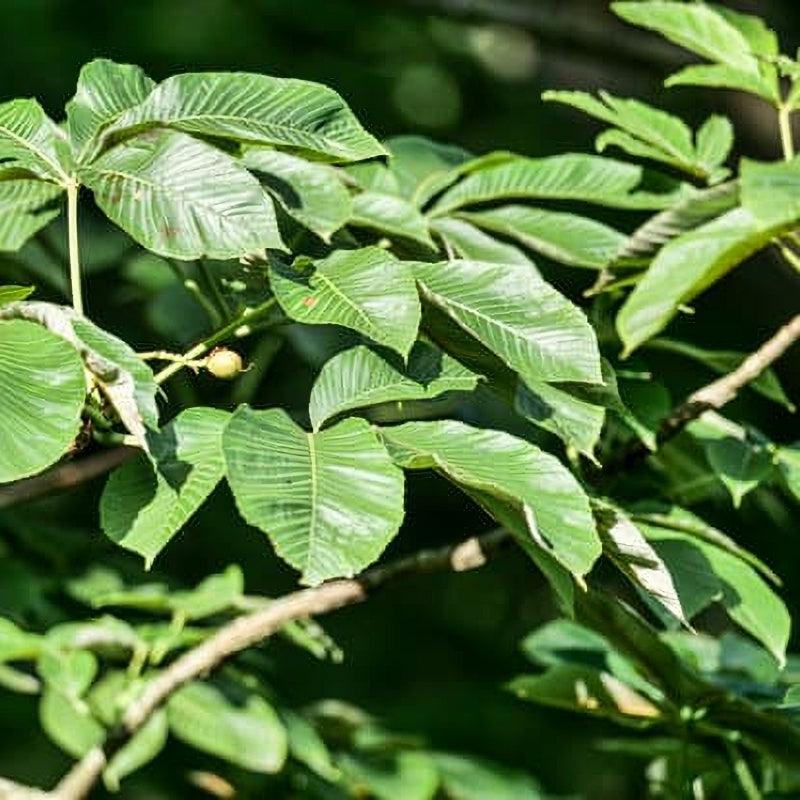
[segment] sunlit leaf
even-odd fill
[[[326,165],[307,161],[298,157],[267,148],[250,148],[245,151],[243,162],[247,168],[257,173],[270,192],[291,216],[326,241],[347,222],[351,215],[352,203],[349,193],[333,169]]]
[[[164,256],[187,260],[205,257],[223,259],[235,258],[268,248],[283,249],[272,202],[255,178],[230,156],[218,149],[177,131],[156,130],[140,134],[112,148],[81,170],[80,177],[94,193],[97,204],[117,224],[145,248]]]
[[[689,302],[739,264],[767,245],[788,223],[770,224],[760,221],[746,208],[737,208],[698,228],[672,240],[660,251],[645,275],[627,299],[617,318],[617,329],[628,353],[665,328],[680,306]]]
[[[519,199],[540,200],[573,200],[620,208],[657,209],[669,206],[677,199],[675,193],[655,194],[635,191],[643,177],[641,167],[603,157],[579,154],[566,154],[538,159],[517,157],[470,173],[462,180],[442,195],[433,208],[433,214],[440,216],[465,206],[488,201]]]
[[[396,462],[407,469],[436,469],[454,481],[516,503],[524,509],[531,535],[540,547],[578,576],[586,575],[600,553],[600,545],[586,495],[570,472],[555,458],[523,440],[502,432],[474,428],[459,422],[445,420],[437,422],[412,422],[382,429],[381,434]]]
[[[405,200],[391,195],[372,192],[363,192],[353,197],[353,210],[348,224],[357,227],[362,227],[390,237],[413,240],[429,247],[433,247],[428,227],[428,221],[415,207]]]
[[[595,335],[582,312],[531,270],[522,265],[502,265],[484,262],[456,260],[436,264],[420,262],[413,264],[414,274],[426,299],[443,310],[464,329],[496,354],[525,380],[538,381],[574,380],[592,383],[601,381],[599,355]]]
[[[340,250],[312,265],[303,259],[290,266],[273,262],[270,273],[271,285],[279,303],[288,316],[297,321],[309,324],[336,324],[351,328],[379,343],[391,348],[406,357],[416,339],[420,316],[420,305],[413,277],[407,263],[398,260],[381,248],[370,247],[357,250]]]
[[[614,258],[627,239],[624,235],[606,225],[581,216],[514,205],[507,205],[496,209],[460,214],[464,219],[485,230],[510,238],[552,260],[571,266],[594,268],[601,268]]]
[[[81,412],[86,394],[86,383],[81,358],[72,345],[37,324],[23,320],[0,321],[0,461],[0,483],[12,481],[38,473],[55,462],[66,453],[79,431]]]
[[[431,229],[445,242],[445,249],[451,257],[455,256],[470,260],[508,264],[521,264],[538,273],[534,264],[523,251],[512,245],[494,238],[464,219],[452,217],[441,217],[431,220]]]
[[[407,367],[364,346],[359,346],[338,354],[324,365],[312,389],[309,404],[309,413],[314,430],[318,430],[325,421],[343,412],[381,403],[431,399],[449,391],[470,391],[476,387],[479,377],[445,353],[431,345],[420,341],[415,344],[410,353]]]
[[[285,147],[297,151],[306,151],[317,157],[338,161],[354,161],[387,154],[377,140],[365,131],[347,105],[334,90],[317,83],[245,73],[211,73],[177,74],[159,84],[143,102],[122,115],[105,133],[112,140],[149,127],[169,127],[193,134],[231,139],[250,143]]]
[[[150,435],[151,459],[143,454],[117,468],[107,482],[100,504],[101,526],[108,537],[123,547],[142,555],[148,566],[198,509],[223,477],[225,469],[221,446],[223,430],[230,416],[226,411],[198,407],[184,411],[158,434]]]
[[[266,532],[279,555],[302,572],[304,582],[313,585],[329,578],[351,576],[367,566],[378,557],[397,532],[403,517],[403,477],[368,424],[361,419],[349,419],[318,433],[305,433],[281,410],[255,411],[242,406],[233,416],[224,434],[223,445],[230,484],[240,511],[247,521]]]
[[[96,59],[83,66],[80,72],[75,96],[66,104],[67,128],[76,159],[80,163],[86,158],[102,129],[114,122],[123,112],[143,101],[156,84],[138,66],[116,63],[107,59]]]
[[[33,99],[19,99],[0,104],[0,160],[4,169],[11,168],[32,172],[37,176],[64,186],[69,180],[68,174],[67,147],[64,134],[46,114],[38,102]]]

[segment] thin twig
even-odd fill
[[[343,607],[361,603],[374,591],[401,578],[416,574],[448,570],[460,572],[475,569],[485,564],[490,555],[510,540],[506,530],[498,529],[478,537],[473,537],[453,546],[423,551],[403,559],[368,570],[360,578],[335,580],[316,587],[295,592],[276,600],[263,609],[239,617],[221,628],[211,637],[179,657],[147,686],[146,690],[125,712],[120,728],[111,732],[102,748],[94,748],[75,765],[52,791],[46,795],[51,800],[80,800],[85,797],[100,777],[108,761],[139,730],[155,711],[178,689],[190,681],[208,674],[227,659],[265,640],[293,621],[328,613]]]
[[[70,276],[71,297],[74,310],[80,315],[84,314],[79,253],[78,227],[78,201],[79,185],[76,180],[72,179],[66,184],[67,200],[68,241]]]
[[[55,492],[70,490],[106,473],[133,457],[140,449],[125,446],[106,450],[78,460],[65,462],[39,475],[12,483],[0,487],[0,510],[22,502],[30,501]]]
[[[776,332],[734,370],[697,390],[671,412],[661,423],[657,436],[657,443],[662,444],[677,435],[691,422],[709,410],[719,410],[737,396],[738,392],[754,380],[800,340],[800,314],[798,314]],[[623,451],[621,456],[605,465],[604,473],[613,473],[628,469],[651,453],[642,442],[638,441]]]
[[[155,377],[156,382],[161,384],[184,367],[202,356],[213,347],[222,342],[234,338],[241,338],[250,334],[253,330],[253,326],[268,316],[277,302],[273,296],[255,308],[248,309],[235,319],[216,332],[188,350],[183,356],[183,360],[170,364],[159,372]]]

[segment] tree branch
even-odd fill
[[[506,531],[500,529],[464,541],[456,545],[423,551],[403,559],[367,571],[358,578],[331,581],[314,588],[294,592],[274,601],[264,609],[236,618],[199,645],[180,656],[149,684],[144,692],[125,712],[120,728],[110,733],[102,748],[94,748],[75,765],[51,792],[45,794],[31,788],[31,795],[18,795],[19,799],[37,797],[52,800],[82,800],[99,779],[110,758],[127,743],[149,718],[175,691],[188,682],[209,673],[227,659],[269,638],[289,622],[327,613],[343,607],[363,602],[370,594],[388,584],[409,575],[449,570],[459,572],[475,569],[485,564],[489,556],[510,540]],[[0,798],[6,798],[0,783]],[[8,800],[18,796],[8,795]]]
[[[663,420],[657,434],[657,443],[662,444],[677,435],[691,422],[709,410],[719,410],[737,396],[738,392],[755,379],[790,349],[800,338],[800,313],[782,327],[751,354],[734,370],[695,391]],[[637,441],[624,451],[620,457],[605,465],[604,471],[613,473],[627,469],[651,454],[643,442]]]
[[[19,503],[29,501],[54,492],[72,489],[110,471],[140,452],[138,448],[124,446],[105,450],[82,459],[65,462],[39,475],[12,483],[0,486],[0,510]]]

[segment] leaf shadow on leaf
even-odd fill
[[[556,414],[556,409],[541,396],[532,389],[524,382],[520,380],[517,387],[516,401],[519,407],[524,410],[524,415],[533,421],[541,423],[553,418]]]
[[[291,265],[278,258],[273,258],[270,263],[271,269],[282,278],[312,290],[311,281],[317,271],[311,258],[302,256],[295,259]]]
[[[260,183],[265,187],[271,190],[278,195],[283,203],[288,209],[295,210],[303,210],[303,201],[301,195],[286,181],[274,174],[266,173],[259,173],[258,178]]]
[[[168,426],[158,432],[148,432],[148,442],[153,459],[153,465],[158,473],[175,492],[179,492],[188,480],[193,467],[190,463],[179,459],[177,453],[179,445],[174,426]],[[153,478],[153,495],[155,494],[156,476],[154,471]]]
[[[649,541],[657,553],[664,561],[671,575],[687,619],[690,619],[716,601],[727,600],[729,590],[731,599],[738,598],[735,588],[726,584],[722,578],[716,574],[711,563],[702,549],[685,540],[675,539]]]

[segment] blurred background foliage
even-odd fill
[[[411,131],[455,143],[478,153],[504,148],[531,155],[590,149],[596,127],[581,115],[538,100],[544,88],[606,89],[661,105],[697,123],[715,110],[735,118],[739,151],[760,159],[778,157],[777,135],[768,109],[731,94],[661,89],[661,77],[684,56],[646,33],[627,29],[610,15],[606,0],[139,0],[114,4],[103,0],[0,0],[3,28],[0,65],[2,99],[35,95],[56,118],[72,93],[80,66],[98,55],[141,65],[156,80],[180,71],[242,70],[321,81],[341,92],[369,130],[383,137]],[[518,648],[522,635],[555,613],[546,586],[525,557],[512,551],[474,575],[420,577],[384,593],[364,607],[340,612],[325,625],[345,652],[344,666],[319,661],[278,641],[266,650],[266,675],[278,693],[297,706],[331,696],[359,704],[394,729],[422,736],[435,748],[468,752],[532,771],[551,793],[620,799],[641,797],[640,764],[601,751],[595,743],[612,732],[602,724],[521,704],[502,688],[502,683],[526,667]],[[8,558],[0,558],[0,612],[25,620],[58,621],[53,589],[60,574],[72,574],[104,548],[109,560],[137,576],[138,564],[107,545],[96,524],[96,485],[80,495],[51,499],[1,518],[7,553],[24,552],[33,567],[28,575]],[[90,315],[143,350],[171,336],[176,348],[203,332],[205,317],[158,260],[139,255],[104,223],[87,215],[83,224]],[[798,305],[800,277],[765,253],[699,299],[695,313],[674,323],[669,334],[711,348],[743,351],[770,334]],[[244,566],[248,592],[276,595],[292,588],[293,576],[272,556],[264,536],[242,526],[225,491],[220,491],[167,551],[155,570],[176,582],[193,582],[236,561]],[[322,352],[338,345],[323,336],[302,340],[289,331],[247,345],[271,362],[270,371],[254,370],[229,389],[204,378],[182,377],[170,386],[175,406],[197,402],[228,406],[245,399],[258,406],[303,407]],[[795,619],[800,612],[797,525],[760,489],[747,498],[738,516],[723,499],[702,512],[756,551],[785,577],[785,597]],[[394,554],[456,540],[490,526],[488,521],[442,480],[423,476],[410,480],[408,522],[391,550]],[[39,732],[33,702],[4,692],[0,700],[0,772],[41,784],[56,779],[67,761]],[[123,788],[124,798],[198,797],[201,790],[186,777],[194,770],[211,769],[246,787],[246,777],[177,743]],[[21,254],[24,265],[0,260],[3,279],[30,272],[47,299],[58,299],[64,284],[61,263],[62,229],[56,225]],[[798,421],[749,393],[730,408],[733,419],[746,416],[779,442],[800,439]],[[674,402],[712,375],[672,355],[649,353],[641,365],[660,374]],[[800,39],[800,6],[793,0],[753,0],[726,4],[763,15],[780,33],[788,53]],[[778,368],[791,398],[800,398],[800,352]],[[548,277],[577,296],[592,275],[548,273]]]

